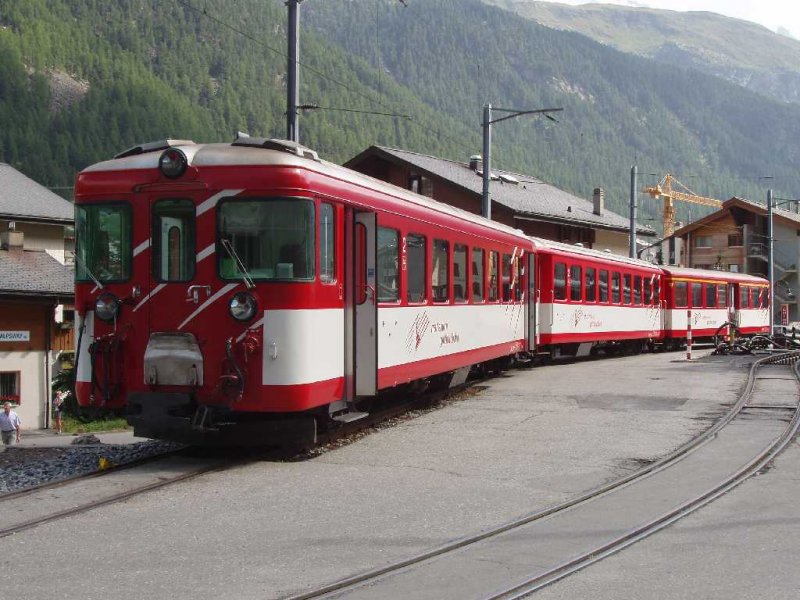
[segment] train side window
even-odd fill
[[[724,283],[717,286],[717,307],[727,307],[727,287]]]
[[[628,305],[631,303],[631,284],[632,276],[629,274],[623,274],[623,304]]]
[[[653,305],[654,301],[652,294],[652,277],[645,276],[643,280],[644,292],[643,300],[645,305]]]
[[[688,305],[687,282],[676,282],[674,289],[674,303],[676,308],[686,308]]]
[[[600,270],[599,277],[599,301],[603,303],[608,303],[608,280],[609,272],[606,270]]]
[[[740,308],[750,308],[750,287],[742,285],[740,288]]]
[[[581,290],[582,270],[581,266],[573,265],[570,268],[570,300],[573,301],[580,302],[582,299]]]
[[[504,253],[502,256],[502,299],[505,303],[511,300],[511,256]]]
[[[195,206],[191,200],[161,200],[154,203],[153,212],[152,256],[154,277],[156,281],[188,281],[194,278],[196,261],[195,240]]]
[[[595,276],[596,272],[595,268],[587,268],[585,272],[585,298],[587,302],[596,302],[596,280]]]
[[[377,234],[377,276],[376,281],[378,302],[397,302],[399,298],[399,288],[398,284],[399,278],[399,232],[392,228],[378,227]]]
[[[659,304],[661,300],[661,294],[660,281],[659,277],[654,275],[653,277],[654,287],[654,303]]]
[[[566,300],[566,275],[567,271],[565,263],[555,263],[554,270],[554,300]]]
[[[454,247],[453,274],[453,282],[454,280],[453,293],[455,302],[463,303],[467,301],[467,247],[457,243]]]
[[[426,276],[425,270],[426,264],[425,257],[426,237],[420,234],[410,233],[406,237],[407,269],[407,301],[411,303],[418,303],[425,302],[426,298]]]
[[[620,304],[620,299],[621,277],[619,272],[612,272],[612,303],[616,304]]]
[[[320,203],[319,241],[320,263],[320,279],[322,282],[329,283],[336,281],[335,266],[335,210],[332,204],[325,203]]]
[[[769,308],[770,299],[769,295],[768,290],[767,288],[761,288],[762,300],[763,300],[762,307],[765,308]]]
[[[715,308],[717,305],[717,286],[714,284],[706,284],[706,307],[711,308]]]
[[[633,297],[633,301],[635,305],[642,305],[642,280],[641,276],[637,275],[634,278]]]
[[[499,253],[495,251],[490,251],[489,256],[490,260],[489,269],[489,294],[488,301],[498,301],[498,281]]]
[[[431,273],[431,283],[433,295],[433,301],[440,303],[448,302],[449,298],[448,288],[449,286],[449,241],[438,239],[433,239],[433,267]]]
[[[702,291],[703,284],[695,282],[691,284],[692,294],[692,307],[698,307],[698,308],[703,306],[703,289]]]
[[[521,276],[520,263],[522,258],[522,254],[518,255],[514,255],[512,262],[512,277],[513,299],[516,301],[522,301],[522,291]]]
[[[485,280],[484,275],[485,253],[484,249],[474,248],[472,250],[472,302],[483,302],[484,298],[484,286]]]

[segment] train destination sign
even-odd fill
[[[0,342],[30,342],[30,331],[6,331],[0,330]]]

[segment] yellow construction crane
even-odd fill
[[[663,197],[663,238],[673,235],[675,225],[673,200],[679,200],[692,203],[715,207],[722,207],[722,201],[697,195],[687,187],[669,174],[666,174],[656,186],[652,187],[645,187],[644,192],[648,193],[654,198]],[[680,187],[684,191],[677,191],[673,189],[673,185]]]

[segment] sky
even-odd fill
[[[777,31],[780,26],[800,41],[800,3],[796,0],[645,0],[638,2],[627,0],[603,0],[602,3],[683,11],[708,11],[740,19],[751,21],[762,25],[773,31]],[[553,0],[557,2],[573,5],[591,3],[599,3],[588,0]]]

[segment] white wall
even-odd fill
[[[601,251],[608,249],[614,254],[625,256],[629,256],[629,237],[627,233],[623,233],[612,231],[596,229],[595,242],[592,246],[594,250]]]
[[[25,429],[39,429],[44,427],[46,410],[45,405],[48,400],[48,390],[45,384],[44,363],[44,352],[26,351],[22,352],[0,352],[0,371],[20,371],[20,406],[13,408],[22,419],[23,433]]]

